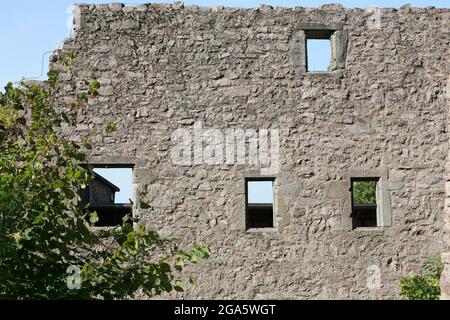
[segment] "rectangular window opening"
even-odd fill
[[[352,178],[351,181],[352,205],[352,216],[353,228],[366,227],[378,227],[377,214],[377,186],[380,178]]]
[[[328,30],[313,30],[309,31],[306,31],[306,64],[307,72],[325,72],[330,70],[331,62],[332,51],[331,44],[331,39],[332,31]]]
[[[81,200],[80,205],[88,212],[97,212],[98,220],[94,225],[98,227],[113,226],[122,225],[123,220],[127,215],[130,219],[132,217],[133,193],[132,177],[133,173],[133,166],[129,165],[128,166],[122,165],[113,166],[107,165],[89,166],[92,173],[90,184],[85,188],[80,190],[80,194]]]
[[[273,221],[273,188],[274,178],[248,178],[246,181],[246,229],[259,228],[271,228],[274,226]]]

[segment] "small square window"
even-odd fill
[[[331,59],[332,54],[331,53],[331,37],[334,31],[326,30],[311,30],[305,32],[306,40],[306,66],[307,72],[323,72],[330,71]]]
[[[273,228],[273,185],[274,179],[266,178],[262,179],[254,178],[248,178],[246,181],[246,229],[257,228]]]
[[[352,178],[351,181],[352,205],[352,216],[353,228],[364,227],[378,227],[377,215],[377,185],[379,181],[379,178]]]
[[[114,226],[121,225],[124,217],[128,215],[131,217],[132,209],[132,196],[133,192],[132,183],[132,167],[122,166],[118,167],[104,165],[97,167],[98,166],[91,167],[92,171],[91,183],[84,189],[80,190],[81,206],[86,208],[87,212],[96,212],[99,219],[95,226]]]

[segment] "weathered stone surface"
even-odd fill
[[[198,286],[174,297],[191,298],[289,298],[306,299],[329,298],[398,298],[397,279],[416,270],[427,257],[446,248],[443,237],[446,166],[448,149],[446,88],[449,44],[448,21],[449,9],[381,9],[381,29],[367,21],[373,13],[358,9],[343,9],[337,4],[318,9],[261,7],[257,9],[204,8],[151,4],[134,7],[77,5],[76,32],[52,58],[52,66],[61,71],[61,57],[72,49],[77,53],[72,77],[62,77],[64,100],[74,96],[83,88],[77,85],[87,76],[101,80],[101,95],[86,108],[80,118],[80,138],[89,129],[98,128],[92,158],[105,163],[134,163],[136,188],[147,205],[138,214],[148,225],[166,235],[178,237],[184,245],[205,241],[210,244],[213,254],[211,259],[187,270],[198,275]],[[171,159],[171,134],[178,129],[192,130],[200,120],[204,128],[280,128],[280,170],[275,175],[277,187],[277,228],[269,232],[245,232],[245,177],[260,173],[249,164],[195,165],[177,166]],[[392,211],[392,226],[374,230],[350,230],[350,183],[347,173],[381,171]],[[345,58],[335,62],[340,71],[309,75],[305,71],[304,32],[301,28],[308,25],[345,30],[346,46],[340,46]],[[374,266],[380,269],[381,287],[373,289],[368,286],[369,270]],[[101,127],[111,119],[117,122],[117,131],[106,135]]]
[[[332,50],[332,59],[331,70],[342,69],[345,67],[345,62],[347,50],[347,43],[348,39],[347,32],[342,30],[338,30],[333,34],[332,45],[334,46],[334,50]]]
[[[446,196],[444,208],[444,225],[442,234],[447,244],[447,250],[448,251],[442,254],[442,261],[444,265],[444,269],[441,276],[441,280],[440,284],[441,288],[441,299],[446,300],[450,300],[450,253],[448,249],[448,246],[450,246],[450,157],[448,153],[447,155],[446,172],[443,178],[445,182],[445,186]],[[449,112],[449,125],[450,123],[450,67],[448,64],[445,69],[445,67],[440,70],[440,73],[447,77],[447,84],[444,90],[446,92],[447,104]],[[448,147],[450,151],[450,143]],[[447,25],[449,20],[447,18]],[[449,126],[447,126],[448,131]],[[447,60],[448,62],[448,55]]]
[[[444,264],[444,268],[441,279],[441,299],[446,300],[450,300],[450,253],[443,253],[442,256],[442,261]]]

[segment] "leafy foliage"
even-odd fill
[[[419,275],[407,276],[401,278],[399,284],[401,295],[411,300],[439,300],[440,296],[440,277],[443,269],[443,265],[440,259],[440,255],[436,255],[427,259],[421,268]]]
[[[105,129],[106,133],[110,133],[115,131],[116,130],[116,126],[115,122],[111,121],[109,122],[105,125]]]
[[[87,91],[78,95],[68,106],[66,114],[62,112],[57,98],[58,86],[58,72],[50,71],[48,75],[49,79],[46,85],[30,85],[23,83],[17,88],[8,83],[5,92],[0,92],[0,298],[19,299],[82,299],[103,298],[110,299],[131,297],[140,292],[150,296],[174,290],[182,291],[184,287],[181,272],[186,263],[196,263],[200,259],[209,257],[210,253],[208,246],[194,246],[192,250],[181,250],[174,239],[163,239],[155,231],[147,231],[143,225],[134,227],[125,220],[122,226],[98,230],[90,227],[95,221],[95,214],[89,218],[77,204],[78,191],[89,184],[91,173],[80,165],[86,158],[83,148],[92,148],[91,143],[87,139],[79,145],[70,139],[70,134],[60,134],[63,127],[73,128],[76,123],[76,110],[83,107],[89,99],[96,96],[99,85],[97,81],[90,82]],[[67,270],[80,270],[80,288],[69,289],[68,283],[72,274]],[[75,58],[69,55],[67,65]],[[189,283],[196,283],[189,276]]]
[[[353,184],[353,199],[354,203],[361,204],[371,204],[376,202],[376,181],[354,181]]]

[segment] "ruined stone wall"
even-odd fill
[[[445,167],[448,148],[444,69],[447,63],[449,9],[381,9],[375,12],[330,5],[318,9],[298,8],[293,9],[262,7],[258,9],[201,8],[176,5],[145,5],[130,7],[114,5],[79,5],[76,12],[76,32],[52,57],[52,67],[60,69],[63,93],[68,99],[86,88],[81,79],[96,78],[101,82],[100,96],[79,114],[78,139],[97,129],[90,161],[102,163],[131,163],[135,165],[136,215],[164,235],[179,237],[184,244],[204,241],[210,244],[213,254],[212,258],[190,269],[198,278],[198,286],[179,295],[188,298],[288,298],[303,299],[326,298],[398,298],[397,278],[416,270],[426,258],[445,249],[442,233],[445,192]],[[279,129],[280,147],[280,168],[269,176],[275,177],[276,229],[255,232],[245,231],[245,177],[262,175],[260,168],[252,164],[178,165],[171,160],[171,136],[176,129],[192,130],[199,123],[207,129]],[[350,180],[351,176],[381,176],[392,220],[389,226],[365,229],[351,229]],[[343,31],[340,60],[336,61],[337,70],[319,74],[305,73],[302,30],[321,26]],[[77,53],[72,74],[62,71],[61,58],[71,49]],[[118,130],[107,135],[102,128],[107,121],[116,121]],[[139,208],[140,200],[149,205],[147,209]]]
[[[443,237],[447,243],[447,249],[450,244],[450,157],[447,155],[446,176],[446,198],[444,210],[444,220]],[[444,268],[441,277],[441,299],[446,300],[450,300],[450,252],[444,252],[442,255],[442,261],[444,264]],[[449,116],[448,120],[450,126],[450,69],[448,65],[445,74],[446,72],[447,78],[447,84],[446,91],[448,108],[449,112]],[[448,56],[450,53],[450,48],[448,48]],[[450,145],[449,147],[448,153],[450,156]]]

